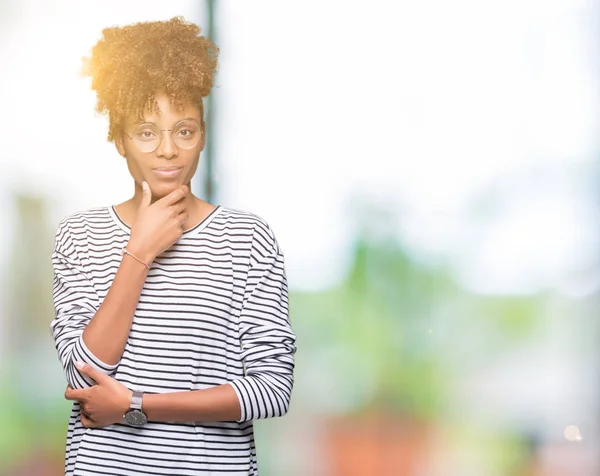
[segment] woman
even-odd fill
[[[66,474],[70,476],[97,475],[141,475],[258,474],[252,420],[286,414],[293,385],[295,338],[289,320],[283,256],[270,227],[256,215],[206,203],[191,193],[190,187],[205,140],[202,99],[211,92],[218,48],[199,34],[199,28],[176,17],[170,21],[142,23],[105,29],[85,65],[98,99],[98,110],[109,114],[109,138],[126,161],[135,185],[132,199],[118,205],[77,213],[60,222],[53,254],[55,318],[50,326],[68,383],[66,398],[74,401],[67,437]]]

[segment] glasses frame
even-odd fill
[[[175,124],[175,126],[171,129],[158,129],[159,135],[159,141],[157,145],[154,149],[146,151],[140,149],[136,143],[131,135],[129,135],[125,130],[124,133],[132,142],[134,146],[139,152],[144,153],[151,153],[156,151],[162,144],[163,140],[163,135],[159,132],[170,132],[171,139],[173,143],[178,150],[190,150],[197,146],[201,141],[204,134],[203,123],[199,123],[194,119],[184,119]],[[176,143],[172,133],[177,130],[179,125],[186,122],[192,122],[196,123],[199,127],[200,133],[198,141],[190,147],[186,148],[178,146]],[[143,123],[134,127],[134,130],[144,125],[149,123]]]

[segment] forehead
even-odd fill
[[[202,103],[196,104],[189,103],[179,104],[169,97],[163,94],[158,94],[154,97],[155,101],[150,103],[149,107],[145,108],[137,118],[132,118],[127,122],[131,124],[137,124],[147,122],[162,125],[171,125],[183,119],[190,118],[202,122]]]

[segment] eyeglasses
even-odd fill
[[[171,132],[171,137],[175,145],[180,149],[192,149],[199,143],[202,137],[202,129],[196,120],[185,120],[176,124],[173,129],[159,129],[150,124],[142,124],[136,127],[130,135],[126,133],[125,134],[132,141],[134,145],[140,152],[145,153],[154,152],[162,144],[162,137],[161,132]]]

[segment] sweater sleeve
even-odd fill
[[[81,374],[75,366],[75,362],[80,361],[88,363],[100,371],[108,375],[113,374],[118,366],[106,364],[99,359],[88,349],[83,340],[82,335],[84,330],[99,308],[99,300],[96,292],[84,270],[76,252],[76,248],[66,223],[62,222],[57,232],[54,249],[52,255],[52,262],[54,274],[53,289],[53,298],[55,317],[50,325],[56,348],[69,386],[73,388],[84,388],[96,384],[90,378]]]
[[[284,258],[271,232],[269,229],[263,240],[256,238],[253,248],[239,324],[240,341],[245,369],[245,377],[230,382],[239,398],[241,409],[240,422],[258,419],[282,416],[288,411],[293,384],[294,356],[296,349],[296,337],[292,329],[289,318],[287,281],[284,266]]]

